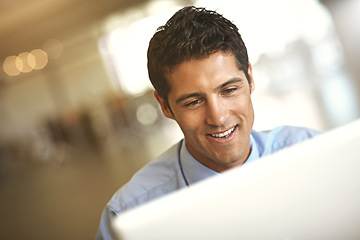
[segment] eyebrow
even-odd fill
[[[242,78],[236,77],[234,78],[233,78],[229,80],[215,88],[215,91],[217,91],[227,86],[228,85],[235,83],[242,82],[243,80]]]
[[[218,91],[226,86],[231,84],[240,82],[245,81],[241,78],[235,77],[236,78],[231,78],[231,79],[223,83],[214,89],[216,91]],[[178,104],[179,103],[186,99],[193,97],[197,97],[203,95],[201,92],[193,92],[195,93],[185,94],[184,94],[177,98],[175,102]]]
[[[195,93],[185,94],[181,95],[180,97],[176,99],[176,102],[177,104],[181,102],[186,99],[193,97],[197,97],[202,95],[201,92],[193,92]]]

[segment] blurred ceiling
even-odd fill
[[[123,11],[149,1],[150,0],[0,0],[0,62],[4,61],[5,58],[10,55],[16,55],[24,51],[29,51],[35,48],[41,48],[45,41],[51,38],[56,38],[61,39],[65,36],[70,35],[84,28],[88,27],[112,13]]]

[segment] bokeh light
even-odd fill
[[[6,74],[10,76],[16,76],[20,74],[21,73],[28,73],[34,70],[38,70],[42,69],[47,65],[48,61],[48,56],[46,52],[40,49],[36,49],[29,52],[25,52],[21,53],[17,56],[10,56],[6,58],[3,64],[3,69]]]
[[[148,103],[144,103],[138,108],[136,113],[138,121],[145,126],[150,126],[154,124],[157,121],[158,117],[157,111],[155,107],[152,104]]]
[[[24,52],[20,54],[19,53],[18,57],[21,61],[22,65],[21,63],[22,67],[18,69],[23,73],[27,73],[32,71],[34,69],[29,65],[28,60],[29,52]]]
[[[32,68],[30,69],[34,69],[36,65],[36,59],[34,55],[30,53],[29,53],[27,57],[27,59],[28,65]]]
[[[33,50],[29,53],[32,54],[34,56],[36,64],[35,63],[34,69],[39,70],[39,69],[43,69],[46,66],[48,62],[48,57],[46,52],[40,49],[37,49]]]
[[[22,72],[23,68],[23,62],[20,57],[17,56],[15,59],[15,65],[18,70],[18,71]]]
[[[16,59],[19,57],[15,56],[10,56],[6,58],[3,64],[3,69],[6,74],[10,76],[15,76],[19,75],[21,71],[19,69],[16,64]]]

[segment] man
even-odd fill
[[[112,239],[111,221],[118,214],[181,188],[189,186],[199,181],[223,172],[229,169],[243,165],[283,148],[307,139],[317,134],[314,130],[283,126],[267,132],[257,132],[252,130],[254,116],[251,95],[255,88],[251,65],[248,60],[247,50],[235,25],[214,11],[209,11],[203,8],[185,7],[173,15],[165,25],[159,28],[150,41],[148,52],[148,70],[150,79],[155,89],[154,95],[160,105],[165,116],[176,121],[184,134],[184,139],[164,153],[154,161],[144,167],[125,185],[117,191],[104,210],[97,235],[98,239]]]

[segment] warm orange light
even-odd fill
[[[20,74],[21,72],[26,73],[30,72],[35,69],[36,70],[42,69],[46,66],[48,62],[48,58],[47,53],[40,49],[36,49],[29,52],[25,52],[21,53],[17,56],[10,56],[6,58],[3,64],[3,69],[6,74],[10,76],[16,76]]]
[[[18,71],[22,72],[23,68],[23,63],[21,59],[20,57],[19,59],[18,55],[15,60],[15,65],[18,70]]]
[[[3,64],[3,69],[6,74],[10,76],[16,76],[20,74],[21,70],[20,71],[16,63],[17,61],[20,68],[20,63],[22,64],[21,60],[16,56],[10,56],[6,58]]]
[[[36,59],[34,55],[30,53],[29,53],[27,57],[27,61],[29,66],[33,69],[35,68],[36,64]]]
[[[48,62],[48,58],[47,53],[40,49],[34,49],[36,50],[32,50],[30,53],[34,58],[35,59],[35,63],[33,68],[37,70],[42,69],[46,66]]]
[[[30,72],[34,69],[29,65],[28,61],[28,57],[29,53],[27,52],[25,52],[18,55],[18,56],[21,60],[22,64],[22,68],[21,70],[19,69],[21,72],[26,73]]]

